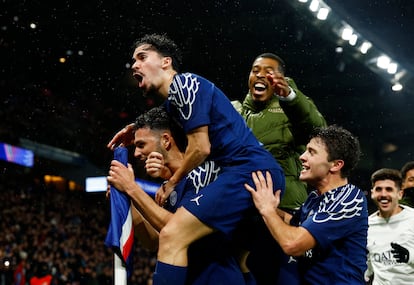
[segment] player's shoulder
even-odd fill
[[[406,205],[400,204],[400,207],[404,209],[405,210],[409,211],[410,212],[414,212],[414,208],[410,206]]]
[[[364,192],[357,186],[349,183],[344,185],[330,191],[328,192],[335,197],[348,200],[352,200],[357,198],[360,199],[365,196]]]
[[[410,217],[413,221],[414,219],[414,208],[411,207],[407,205],[404,205],[400,204],[399,206],[404,210],[402,212],[405,216]]]
[[[378,210],[374,212],[369,215],[368,218],[370,224],[373,223],[375,223],[378,219],[379,215],[379,211]]]

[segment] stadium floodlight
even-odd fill
[[[341,38],[346,41],[349,41],[351,38],[353,34],[353,29],[348,27],[344,27],[342,31]]]
[[[372,46],[372,44],[370,42],[366,41],[364,41],[361,45],[359,49],[362,54],[366,54],[368,51]]]
[[[317,12],[319,8],[319,1],[317,0],[312,0],[312,2],[311,2],[309,7],[310,11],[315,12]]]
[[[382,69],[388,69],[388,67],[391,61],[389,57],[385,55],[384,55],[377,57],[377,66]]]
[[[401,91],[403,89],[403,85],[397,82],[398,83],[396,83],[392,86],[392,90],[396,92]]]
[[[352,34],[349,40],[349,43],[351,46],[355,46],[357,42],[358,38],[359,37],[355,34]]]
[[[398,68],[398,64],[394,62],[392,62],[388,65],[387,72],[390,74],[394,74],[396,73]]]
[[[324,7],[322,8],[320,8],[317,14],[317,18],[320,20],[326,20],[329,14],[329,9]]]

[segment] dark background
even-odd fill
[[[112,154],[105,146],[115,132],[142,112],[157,104],[150,99],[142,97],[129,70],[133,41],[148,32],[165,32],[184,49],[184,71],[195,72],[213,81],[232,99],[243,99],[247,90],[247,81],[252,61],[261,52],[275,52],[287,62],[287,75],[293,77],[301,90],[313,99],[330,124],[338,124],[350,130],[360,138],[364,155],[353,177],[356,183],[365,186],[372,172],[381,167],[400,168],[406,161],[414,160],[412,148],[414,131],[411,127],[414,92],[412,87],[406,87],[398,94],[391,91],[390,84],[346,52],[339,54],[334,51],[337,46],[333,35],[324,34],[310,23],[313,16],[292,6],[288,0],[272,1],[261,0],[251,1],[96,1],[32,1],[4,0],[0,3],[0,141],[20,146],[22,138],[81,154],[81,159],[75,164],[64,164],[42,157],[36,157],[34,172],[61,175],[82,183],[85,176],[105,175]],[[345,20],[382,50],[405,66],[409,72],[413,72],[412,48],[413,44],[414,1],[384,1],[331,0],[326,2]],[[36,29],[29,28],[30,23],[36,23]],[[65,63],[58,62],[61,57],[66,59]]]

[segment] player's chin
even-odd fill
[[[266,96],[263,94],[258,94],[252,93],[252,97],[253,101],[258,102],[265,102],[266,100]]]
[[[302,182],[307,182],[312,180],[311,177],[307,171],[302,171],[299,176],[299,180],[304,181]]]

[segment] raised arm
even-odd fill
[[[191,170],[195,168],[203,162],[209,155],[211,146],[208,133],[208,129],[207,125],[196,129],[187,134],[188,143],[187,147],[185,151],[184,158],[180,166],[174,173],[170,178],[157,192],[155,197],[158,204],[162,206],[164,202],[168,197],[180,180],[186,176]]]
[[[134,125],[135,124],[131,123],[116,133],[114,136],[107,145],[108,148],[112,150],[117,146],[125,146],[133,145],[134,141]]]
[[[298,144],[306,144],[310,135],[312,131],[315,127],[323,127],[327,125],[326,120],[320,112],[312,99],[302,93],[298,88],[295,83],[293,79],[286,77],[286,81],[295,94],[294,99],[288,100],[280,100],[280,106],[281,106],[293,127],[292,132]]]

